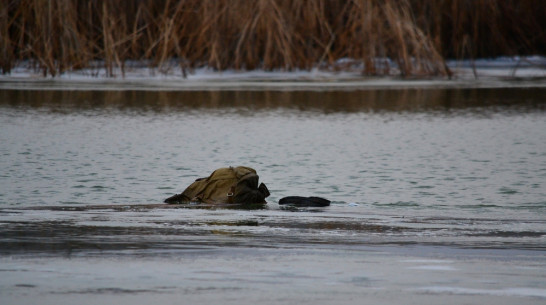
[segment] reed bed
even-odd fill
[[[0,0],[0,68],[2,73],[9,73],[18,62],[27,62],[45,75],[55,76],[66,71],[87,68],[104,68],[110,77],[117,71],[124,72],[127,61],[139,61],[166,73],[174,61],[184,73],[195,67],[206,66],[219,70],[233,69],[240,70],[284,70],[320,68],[345,69],[339,59],[349,59],[360,64],[363,75],[389,75],[395,71],[403,76],[445,76],[451,74],[445,63],[446,58],[472,58],[546,53],[546,5],[540,0],[347,0],[140,0],[128,1],[106,0]]]

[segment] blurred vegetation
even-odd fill
[[[392,73],[394,65],[402,76],[443,76],[451,74],[445,63],[446,58],[464,59],[535,54],[546,55],[546,3],[542,0],[352,0],[139,0],[128,1],[107,0],[0,0],[0,71],[8,74],[17,63],[25,61],[45,75],[55,76],[66,71],[87,68],[104,68],[110,77],[117,68],[123,73],[128,61],[138,61],[164,72],[172,68],[173,61],[185,74],[194,67],[207,66],[220,70],[279,69],[283,70],[320,68],[345,69],[358,62],[364,75],[384,75]]]

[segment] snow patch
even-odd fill
[[[94,68],[68,71],[55,77],[45,76],[39,71],[35,70],[29,62],[21,62],[8,74],[0,76],[0,89],[13,89],[20,88],[31,89],[108,90],[112,89],[123,90],[271,90],[323,90],[340,89],[445,87],[468,88],[530,87],[546,87],[546,57],[540,56],[516,57],[487,59],[447,61],[447,65],[454,73],[452,80],[446,77],[400,78],[395,64],[385,59],[378,59],[378,62],[389,62],[391,74],[386,76],[374,77],[362,75],[363,66],[359,61],[348,59],[341,59],[333,66],[338,68],[327,67],[308,70],[276,71],[255,70],[249,71],[238,71],[234,70],[218,71],[208,67],[182,70],[174,61],[158,68],[151,68],[144,62],[127,62],[123,70],[116,68],[111,71],[113,75],[109,76],[101,62],[93,63]]]

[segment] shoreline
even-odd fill
[[[124,79],[102,80],[104,79],[91,80],[45,79],[15,78],[0,78],[0,90],[42,90],[95,91],[347,91],[356,90],[409,89],[483,89],[506,88],[546,88],[546,78],[504,79],[498,78],[471,80],[444,80],[432,79],[408,80],[391,78],[379,79],[372,79],[364,78],[360,80],[353,79],[319,80],[294,80],[290,81],[237,79],[227,80],[220,79],[212,80],[160,80],[150,79],[144,80]]]
[[[376,90],[381,89],[471,89],[494,88],[546,88],[546,57],[536,56],[525,62],[517,58],[480,59],[474,62],[464,61],[451,61],[447,63],[453,73],[453,77],[412,77],[404,78],[395,74],[384,76],[363,76],[359,67],[338,71],[316,69],[287,71],[266,71],[262,70],[240,71],[233,70],[217,71],[206,67],[194,69],[186,75],[174,67],[161,72],[156,69],[146,67],[141,63],[135,63],[122,71],[118,68],[114,73],[116,77],[107,77],[103,68],[72,71],[66,72],[56,77],[45,77],[22,64],[14,68],[12,73],[0,76],[0,90],[98,90],[102,91],[117,90],[156,91],[235,91],[239,90],[290,91]]]

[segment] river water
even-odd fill
[[[7,304],[25,301],[94,303],[98,300],[121,303],[267,303],[359,304],[363,301],[374,304],[467,304],[543,304],[546,295],[546,88],[435,89],[283,91],[81,91],[0,90],[0,274],[0,296]],[[209,175],[215,168],[240,165],[254,167],[271,192],[266,208],[258,210],[151,206],[182,190],[196,178]],[[291,195],[320,196],[332,200],[330,208],[284,208],[276,204],[280,198]]]

